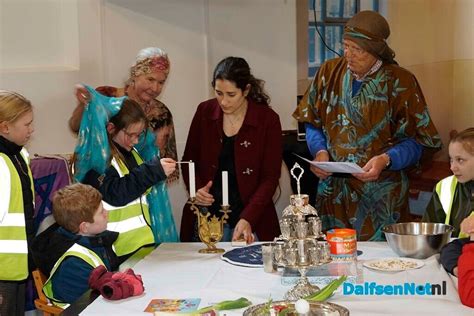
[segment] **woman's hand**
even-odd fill
[[[243,236],[243,239],[247,242],[245,243],[250,244],[254,242],[255,238],[252,232],[252,229],[250,224],[247,220],[243,219],[240,219],[235,227],[234,232],[232,237],[232,241],[234,241],[241,240]]]
[[[321,179],[325,179],[329,176],[333,174],[325,171],[312,165],[311,164],[310,169],[317,177]],[[320,162],[325,162],[329,161],[329,153],[325,150],[320,150],[316,155],[313,161]]]
[[[90,101],[90,94],[86,88],[82,85],[79,84],[75,86],[76,92],[75,90],[75,95],[77,100],[79,104],[85,105],[89,103]]]
[[[210,189],[212,186],[212,181],[209,181],[206,185],[198,190],[197,189],[196,196],[196,203],[199,205],[206,206],[210,206],[213,204],[214,200],[213,195],[209,193]]]
[[[162,168],[163,168],[166,175],[167,176],[168,176],[173,173],[176,169],[176,161],[170,158],[161,158],[160,161]]]
[[[78,103],[75,108],[70,118],[68,123],[70,128],[74,133],[78,133],[83,113],[85,109],[86,104],[90,102],[91,95],[88,91],[83,85],[77,84],[75,87],[75,95]]]
[[[356,178],[364,182],[375,181],[378,179],[380,174],[385,168],[390,159],[387,154],[383,153],[385,154],[377,155],[370,159],[362,169],[367,172],[363,173],[353,173],[352,175]]]

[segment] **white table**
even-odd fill
[[[281,285],[281,275],[265,273],[262,268],[248,268],[235,266],[221,260],[219,254],[200,254],[196,251],[204,247],[202,243],[175,243],[173,244],[163,244],[134,267],[135,272],[142,275],[145,286],[145,293],[141,296],[118,301],[107,301],[101,296],[85,309],[81,315],[146,315],[142,312],[153,298],[201,298],[200,308],[222,300],[235,299],[243,296],[249,299],[255,304],[265,303],[270,297],[279,301],[290,287]],[[451,278],[437,261],[437,255],[425,260],[425,265],[420,269],[394,273],[382,273],[363,268],[364,282],[374,282],[378,284],[393,285],[415,282],[416,284],[435,283],[441,284],[446,280],[447,294],[443,296],[363,296],[336,294],[329,301],[344,306],[350,310],[351,315],[454,315],[474,315],[474,309],[461,305],[456,288],[456,280]],[[358,260],[363,260],[386,257],[397,257],[385,242],[359,242],[358,249],[364,251]],[[242,315],[244,309],[235,311],[225,311],[226,315]],[[231,249],[230,243],[219,243],[222,248]]]

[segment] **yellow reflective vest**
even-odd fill
[[[113,206],[103,201],[104,208],[109,211],[109,218],[107,230],[119,232],[119,235],[114,244],[114,251],[119,256],[129,254],[146,245],[154,244],[154,238],[152,230],[149,225],[150,221],[149,207],[146,198],[146,193],[126,205],[118,207]],[[123,162],[113,157],[111,164],[116,170],[121,178],[130,172]],[[137,163],[141,165],[144,161],[133,148],[132,153]]]
[[[55,273],[61,264],[67,257],[72,256],[78,257],[87,263],[94,268],[95,268],[101,265],[106,266],[100,257],[93,251],[87,248],[76,243],[69,248],[58,260],[53,267],[50,276],[43,286],[43,291],[46,296],[56,305],[65,308],[70,304],[62,302],[55,298],[53,291],[52,282],[52,278]]]
[[[453,175],[438,182],[436,186],[435,190],[438,196],[443,209],[446,215],[445,224],[449,225],[450,221],[450,217],[453,203],[456,193],[456,189],[458,182],[456,177]],[[459,238],[465,238],[470,236],[467,233],[459,232]],[[473,211],[470,216],[474,215]]]
[[[10,158],[5,153],[0,153],[0,251],[0,280],[5,281],[18,281],[26,279],[28,275],[28,251],[25,222],[24,205],[20,176]],[[21,154],[26,163],[31,184],[31,189],[34,197],[33,179],[29,165],[28,153],[26,149],[22,149]]]

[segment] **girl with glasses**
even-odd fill
[[[87,89],[92,97],[86,112],[88,118],[98,118],[102,116],[102,121],[82,122],[79,133],[79,141],[75,151],[75,178],[79,181],[93,186],[98,189],[103,196],[104,206],[109,212],[109,220],[108,229],[120,233],[115,245],[115,251],[123,260],[127,258],[142,246],[157,244],[164,241],[177,241],[177,235],[172,214],[167,214],[166,209],[154,207],[160,202],[155,190],[171,174],[175,171],[176,165],[175,161],[170,158],[159,159],[158,155],[145,162],[138,150],[149,147],[155,148],[153,143],[147,143],[147,133],[148,121],[145,114],[138,103],[128,98],[108,98],[89,88]],[[162,229],[156,229],[159,225],[153,222],[158,218],[169,218],[173,225],[169,225]]]

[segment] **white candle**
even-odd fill
[[[226,206],[229,205],[228,198],[228,173],[227,171],[223,171],[222,174],[222,205]]]
[[[196,196],[195,177],[195,169],[194,162],[190,162],[189,165],[189,189],[190,197],[192,198]]]

